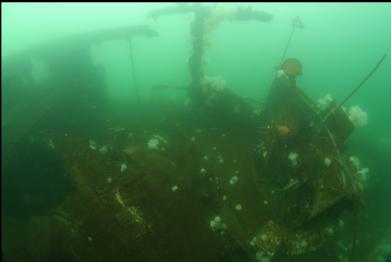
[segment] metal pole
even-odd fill
[[[289,37],[288,41],[283,52],[283,54],[280,61],[278,68],[279,69],[281,68],[283,61],[285,58],[286,54],[291,42],[293,36],[296,29],[297,28],[302,28],[303,26],[301,21],[298,16],[292,20],[292,30]]]
[[[283,61],[284,60],[289,46],[294,33],[296,28],[294,25],[293,27],[289,37],[288,41],[283,52],[283,54],[279,63],[278,69],[280,69],[282,65]]]

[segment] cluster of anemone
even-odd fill
[[[219,7],[221,8],[216,8],[216,10],[206,19],[205,24],[205,29],[204,29],[206,33],[209,33],[216,29],[222,22],[228,19],[230,19],[232,18],[234,13],[230,10],[226,8],[223,8]]]
[[[220,216],[216,216],[209,222],[210,226],[213,231],[218,231],[223,232],[227,229],[227,225],[224,223],[223,222]]]
[[[225,89],[226,87],[226,81],[220,76],[206,76],[203,81],[203,85],[204,89],[203,91],[209,91],[209,89],[213,90],[214,91],[221,91]]]
[[[148,149],[153,150],[161,150],[159,151],[165,150],[165,145],[167,144],[167,140],[159,135],[153,135],[148,141],[147,143]]]
[[[318,99],[317,104],[318,108],[320,108],[322,110],[328,109],[327,108],[333,100],[332,96],[330,94],[326,94],[323,98]]]
[[[89,140],[89,148],[93,150],[97,150],[98,152],[102,154],[106,154],[109,151],[109,147],[106,145],[101,145],[98,149],[98,144],[93,140]],[[112,149],[112,145],[110,148],[111,149]]]
[[[353,106],[349,108],[348,115],[349,120],[350,120],[355,127],[361,127],[365,126],[368,122],[368,114],[364,111],[358,106]],[[330,94],[326,94],[323,98],[318,99],[317,103],[317,107],[322,110],[328,109],[327,108],[333,100],[332,96]],[[345,110],[344,107],[343,110]]]

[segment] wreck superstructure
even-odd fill
[[[202,65],[204,38],[208,23],[213,24],[226,19],[270,21],[271,15],[246,8],[238,8],[218,15],[213,8],[186,6],[159,10],[151,14],[155,19],[163,15],[183,13],[195,14],[191,29],[193,37],[193,50],[189,60],[190,79],[188,94],[193,103],[185,107],[150,107],[141,118],[132,116],[107,116],[104,110],[105,98],[99,90],[101,83],[85,53],[91,43],[114,38],[127,38],[131,35],[157,36],[156,32],[146,27],[123,28],[93,33],[73,39],[72,49],[53,50],[47,58],[58,79],[68,79],[76,63],[81,82],[75,82],[75,88],[83,86],[95,105],[102,106],[100,110],[91,110],[88,99],[72,100],[77,107],[72,115],[77,123],[90,122],[92,115],[99,124],[79,132],[68,122],[56,125],[43,119],[49,107],[61,112],[70,109],[68,104],[63,105],[59,102],[67,90],[60,88],[52,96],[45,94],[42,108],[35,111],[30,124],[22,121],[22,111],[5,122],[1,129],[10,135],[5,137],[5,144],[27,144],[32,147],[45,145],[56,163],[62,167],[61,174],[73,187],[49,212],[37,215],[23,224],[27,228],[26,239],[10,237],[19,223],[3,222],[3,230],[7,243],[2,250],[17,262],[27,257],[30,261],[52,261],[58,258],[69,261],[243,261],[311,261],[322,255],[325,261],[338,261],[337,253],[330,251],[336,248],[335,225],[337,218],[346,210],[356,210],[363,202],[361,181],[357,175],[358,169],[347,150],[346,140],[355,128],[344,110],[335,101],[322,109],[296,85],[296,74],[284,69],[277,71],[264,106],[252,104],[224,86],[219,79],[204,77]],[[19,164],[8,159],[5,175]],[[27,111],[34,107],[38,98],[23,107]],[[11,132],[19,124],[24,126],[18,135]],[[33,244],[36,236],[40,239],[38,252]],[[24,247],[23,252],[15,252],[20,246]],[[22,150],[16,147],[14,157]],[[29,201],[35,202],[33,191]],[[92,73],[84,78],[85,71]],[[65,59],[71,52],[73,57]],[[38,118],[42,121],[37,127]]]

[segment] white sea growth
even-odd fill
[[[341,254],[340,254],[336,257],[338,258],[338,262],[349,262],[349,258]],[[384,258],[384,261],[378,259],[377,262],[387,262]]]
[[[360,168],[360,163],[359,159],[355,156],[351,156],[349,159],[352,164],[355,168],[357,170],[361,169]]]
[[[127,169],[127,165],[124,163],[122,163],[120,167],[120,169],[121,173],[125,171]]]
[[[167,140],[159,135],[153,135],[149,140],[147,143],[148,148],[151,150],[165,150],[165,149],[164,145],[167,144]]]
[[[277,73],[278,78],[280,78],[287,75],[285,73],[284,71],[285,70],[278,70]]]
[[[322,110],[326,109],[333,100],[332,96],[330,94],[326,94],[323,98],[318,99],[317,104],[318,107]]]
[[[344,227],[345,223],[343,219],[340,219],[338,222],[338,226],[342,228]]]
[[[332,102],[333,100],[332,96],[330,94],[326,94],[324,98],[327,102]]]
[[[237,211],[241,211],[242,209],[242,205],[241,204],[237,204],[235,207],[236,212]]]
[[[107,183],[112,183],[112,179],[113,178],[109,177],[106,179]]]
[[[369,176],[369,168],[366,167],[362,168],[360,162],[358,158],[354,156],[351,156],[349,159],[351,163],[354,167],[356,171],[356,175],[358,179],[359,185],[363,188],[366,184],[368,180]]]
[[[55,147],[55,145],[52,139],[49,139],[48,144],[48,145],[50,149],[54,149]]]
[[[324,163],[326,167],[329,167],[330,166],[332,162],[330,158],[328,157],[327,156],[324,160]]]
[[[103,154],[106,154],[108,151],[108,146],[107,145],[103,145],[103,147],[102,145],[98,151]]]
[[[262,251],[258,251],[256,254],[256,260],[260,262],[270,262],[270,257]]]
[[[391,234],[390,236],[391,231],[389,231],[385,234],[387,235],[376,245],[375,250],[375,251],[377,255],[377,262],[388,262],[391,252]]]
[[[256,244],[256,237],[255,236],[251,239],[250,244],[250,245],[254,247]]]
[[[358,177],[360,182],[364,184],[368,181],[369,168],[363,168],[359,170],[358,170],[356,174]]]
[[[308,242],[306,240],[302,240],[300,244],[302,246],[300,247],[306,248],[308,246]]]
[[[284,191],[297,186],[299,183],[298,179],[296,178],[293,179],[292,177],[289,181],[283,188]]]
[[[204,160],[208,160],[209,159],[208,156],[205,155],[203,158]]]
[[[94,150],[96,150],[97,146],[96,142],[93,140],[89,140],[89,147]]]
[[[93,238],[90,236],[88,236],[88,241],[92,242]]]
[[[362,127],[366,125],[368,121],[368,116],[366,112],[362,110],[359,106],[351,106],[349,110],[349,118],[355,127]]]
[[[151,138],[148,142],[147,144],[149,149],[152,150],[156,150],[160,147],[158,147],[159,145],[159,140],[156,138]]]
[[[224,163],[224,160],[222,156],[220,154],[218,157],[218,161],[220,164]]]
[[[178,190],[178,186],[176,185],[174,185],[171,189],[172,192],[174,192]]]
[[[262,155],[264,159],[265,158],[266,158],[268,154],[268,152],[266,150],[265,153],[264,151]]]
[[[230,179],[229,183],[232,185],[236,184],[238,182],[239,178],[238,176],[234,176]]]
[[[223,91],[226,87],[226,81],[220,76],[206,76],[203,81],[203,85],[208,87],[213,90],[218,92]],[[204,89],[203,92],[208,91]]]
[[[207,174],[207,170],[205,168],[201,168],[200,171],[200,172],[202,175],[206,175]]]
[[[227,225],[223,223],[223,222],[220,216],[216,216],[209,222],[210,226],[213,231],[223,231],[227,229]]]
[[[265,200],[262,202],[266,205],[268,205],[270,203],[266,200]]]
[[[327,234],[331,236],[334,235],[334,229],[331,227],[327,227],[326,230]]]
[[[225,194],[223,197],[223,201],[226,201],[227,200],[227,196]]]
[[[234,171],[235,174],[237,175],[241,172],[238,170]]]
[[[292,166],[296,166],[297,164],[297,162],[298,154],[294,152],[291,152],[288,157],[288,158],[291,162]]]

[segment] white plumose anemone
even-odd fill
[[[165,150],[165,145],[167,144],[167,140],[161,136],[159,135],[154,135],[148,140],[147,145],[149,150],[157,150],[161,151]]]
[[[294,152],[291,152],[288,156],[288,158],[291,162],[292,166],[296,166],[298,162],[298,153]]]
[[[351,106],[349,110],[349,118],[355,127],[362,127],[366,125],[368,121],[368,116],[366,112],[362,110],[359,106]]]
[[[220,216],[215,216],[210,222],[209,224],[212,230],[215,231],[219,231],[223,232],[227,229],[227,225],[224,223],[223,222]]]
[[[121,173],[125,171],[127,169],[127,165],[124,163],[122,163],[120,167],[120,169]]]

